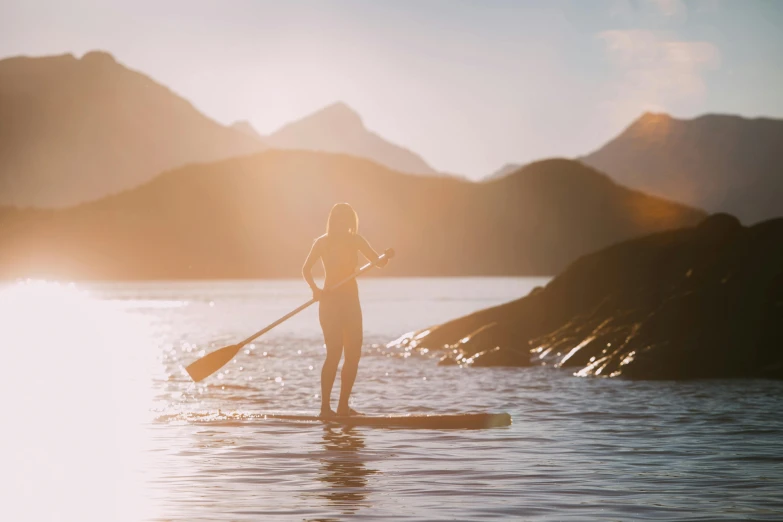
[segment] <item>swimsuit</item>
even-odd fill
[[[325,250],[322,259],[327,275],[325,287],[327,289],[321,297],[319,305],[319,319],[323,332],[328,356],[340,357],[344,346],[346,358],[359,357],[363,340],[363,332],[362,313],[360,305],[357,282],[354,278],[333,290],[328,290],[329,286],[337,283],[354,272],[358,263],[358,252],[353,243],[336,244],[333,239],[327,237]]]

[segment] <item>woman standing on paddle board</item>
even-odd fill
[[[327,221],[326,233],[315,240],[303,267],[303,276],[312,290],[314,299],[320,299],[319,317],[326,347],[326,357],[321,374],[321,417],[334,416],[335,412],[331,408],[331,393],[339,362],[344,351],[345,358],[341,375],[341,388],[336,416],[358,415],[358,413],[349,407],[349,399],[357,373],[363,339],[362,315],[356,279],[352,279],[331,291],[330,287],[350,276],[357,268],[359,251],[379,268],[385,266],[388,261],[385,257],[380,260],[378,254],[358,232],[358,215],[348,203],[338,203],[332,208]],[[311,270],[320,257],[325,271],[324,290],[320,289],[314,282]]]

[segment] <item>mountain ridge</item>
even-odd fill
[[[285,125],[273,133],[265,137],[265,141],[273,148],[303,150],[349,154],[354,156],[367,158],[397,171],[423,175],[438,175],[437,171],[430,166],[417,154],[408,149],[392,143],[366,128],[360,114],[343,102],[338,101]]]
[[[579,159],[630,187],[715,212],[726,212],[737,216],[747,224],[783,215],[783,158],[778,151],[783,140],[783,120],[765,117],[748,118],[735,115],[707,114],[691,119],[674,118],[666,113],[647,113],[639,117],[614,138],[597,150]]]
[[[519,275],[552,275],[581,255],[623,239],[664,229],[693,225],[705,217],[703,212],[629,190],[590,168],[570,160],[547,160],[488,184],[443,177],[429,177],[396,172],[366,159],[337,154],[269,149],[258,154],[173,169],[134,189],[66,209],[0,209],[0,278],[29,277],[126,280],[296,277],[313,238],[321,234],[330,208],[335,202],[348,201],[358,210],[361,232],[379,249],[394,247],[399,255],[385,274],[418,276]]]
[[[253,153],[263,149],[262,142],[223,126],[199,112],[192,103],[145,75],[121,64],[110,54],[103,51],[91,51],[77,59],[72,53],[40,57],[13,57],[0,61],[0,205],[63,207],[102,197],[145,182],[165,170],[187,164]]]

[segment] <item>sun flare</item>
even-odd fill
[[[151,377],[155,361],[154,343],[145,335],[148,331],[143,317],[131,314],[93,296],[74,284],[27,280],[0,288],[0,314],[4,319],[3,336],[7,371],[3,380],[4,414],[13,427],[3,431],[4,490],[10,503],[5,504],[7,520],[137,520],[152,515],[152,506],[144,494],[145,423],[152,405]]]

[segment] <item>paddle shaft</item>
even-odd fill
[[[299,313],[318,301],[319,299],[314,298],[305,303],[246,339],[236,345],[238,349],[251,342],[265,333]],[[325,291],[333,290],[354,279],[364,272],[368,271],[374,267],[374,262],[368,262],[357,271],[336,284]],[[378,260],[390,258],[389,251],[386,251],[378,257]]]

